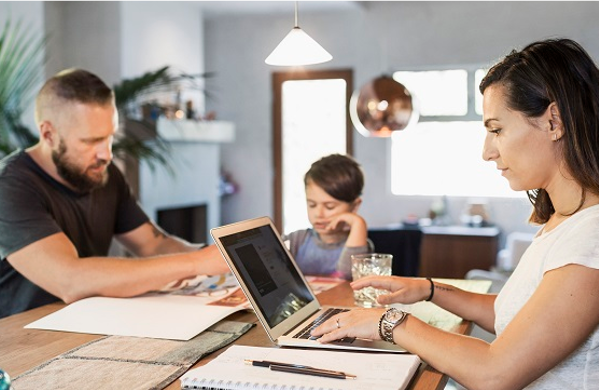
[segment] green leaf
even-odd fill
[[[46,37],[41,37],[30,28],[23,28],[20,20],[14,26],[9,18],[5,23],[0,36],[0,152],[6,154],[16,149],[30,146],[36,142],[36,138],[30,130],[20,121],[26,104],[30,102],[33,96],[33,89],[41,80],[45,59],[42,54],[46,43]]]

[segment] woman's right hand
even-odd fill
[[[365,287],[374,287],[374,288],[387,290],[391,293],[379,295],[377,299],[378,303],[383,305],[395,303],[410,304],[424,300],[429,297],[431,290],[431,285],[429,281],[425,279],[394,276],[368,276],[351,282],[351,287],[355,290],[361,289]]]

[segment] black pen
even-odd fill
[[[268,368],[272,365],[301,368],[315,368],[310,366],[294,364],[286,363],[271,361],[261,361],[245,359],[245,361],[244,359],[245,364],[255,366]]]
[[[303,365],[269,361],[258,361],[245,359],[244,363],[248,365],[263,367],[267,367],[274,371],[278,371],[308,375],[341,379],[356,379],[356,376],[339,371],[321,369],[309,366]]]
[[[292,373],[307,375],[339,379],[356,379],[356,376],[343,373],[343,372],[327,370],[323,369],[311,368],[307,368],[288,366],[270,365],[269,369],[273,371],[278,371]]]

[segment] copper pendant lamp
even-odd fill
[[[416,100],[405,86],[386,74],[369,82],[353,93],[350,103],[350,115],[354,126],[364,137],[390,137],[392,132],[404,130],[410,125],[418,121],[418,111],[416,107]]]

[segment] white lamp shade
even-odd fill
[[[331,60],[332,56],[320,45],[299,27],[294,27],[271,53],[265,60],[265,64],[279,66],[299,66],[323,63]]]

